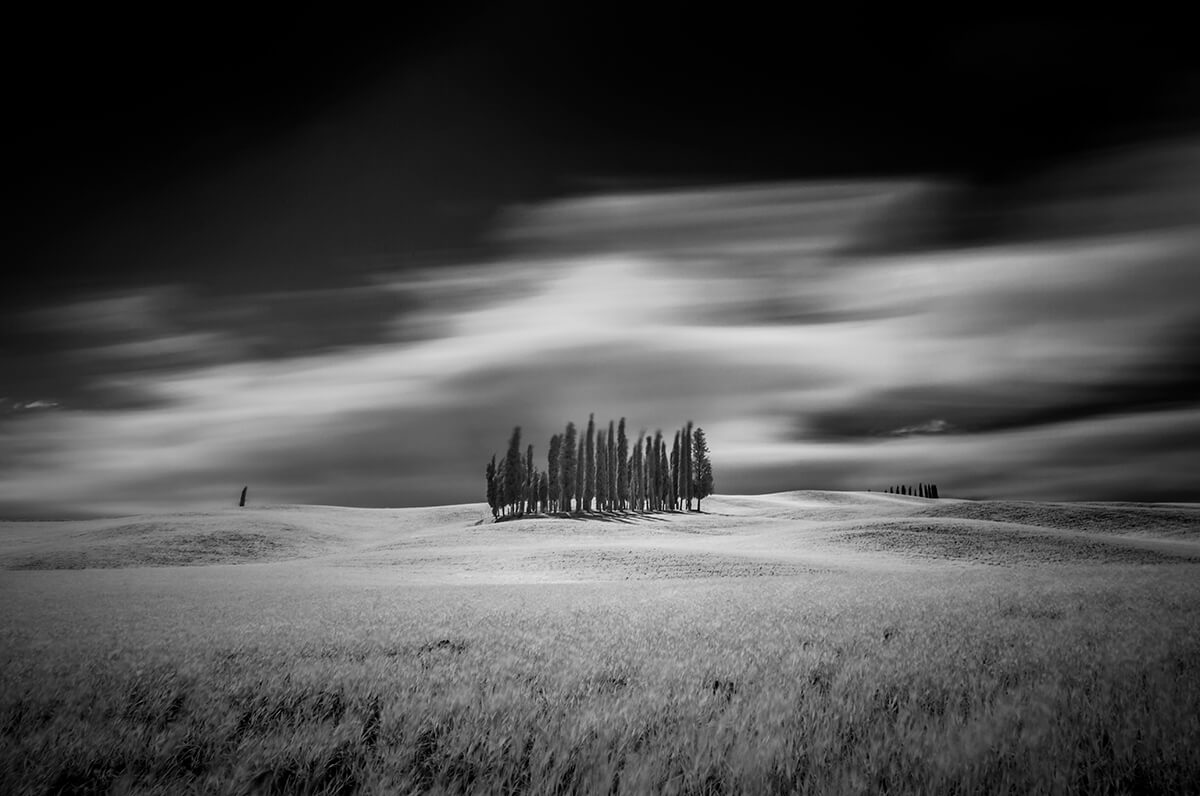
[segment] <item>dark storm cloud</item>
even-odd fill
[[[860,221],[853,233],[844,240],[843,252],[851,256],[948,248],[961,248],[1024,242],[1042,242],[1097,235],[1134,234],[1194,226],[1200,199],[1200,146],[1191,138],[1166,139],[1153,145],[1123,146],[1098,154],[1085,154],[1070,162],[1021,172],[1006,179],[982,183],[942,183],[918,193],[900,195]]]
[[[386,341],[419,339],[434,333],[422,319],[430,314],[412,294],[371,285],[335,289],[279,291],[213,297],[179,286],[110,291],[30,310],[12,319],[17,333],[2,338],[7,369],[6,389],[19,401],[51,400],[65,407],[83,409],[128,409],[151,406],[166,400],[153,389],[158,378],[223,363],[299,356]]]

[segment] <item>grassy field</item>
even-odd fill
[[[505,792],[541,793],[1038,792],[1063,793],[1200,792],[1200,507],[1187,505],[993,503],[925,500],[873,493],[796,493],[706,499],[705,513],[587,519],[539,518],[492,524],[483,505],[404,510],[277,507],[64,523],[0,523],[0,792],[305,793]]]

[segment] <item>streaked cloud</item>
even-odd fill
[[[402,505],[479,500],[483,462],[518,424],[543,458],[546,439],[568,420],[629,416],[634,433],[696,420],[708,431],[720,490],[737,492],[810,487],[861,489],[918,481],[937,482],[945,494],[1050,498],[1198,498],[1195,462],[1200,457],[1200,275],[1200,226],[1175,204],[1189,193],[1200,157],[1191,145],[1174,145],[1143,155],[1127,152],[1054,174],[1049,186],[1032,184],[1004,210],[1019,232],[1006,236],[898,235],[893,227],[909,206],[929,231],[958,225],[965,189],[943,183],[889,181],[729,187],[574,198],[511,210],[498,232],[510,254],[495,260],[373,273],[336,288],[261,291],[215,300],[184,285],[151,287],[44,306],[21,319],[30,342],[18,355],[7,406],[54,411],[8,411],[0,420],[0,511],[6,513],[131,512],[157,507],[226,505],[248,483],[253,501]],[[1133,206],[1144,208],[1110,227],[1100,209]],[[1053,211],[1054,234],[1037,227],[1032,207]],[[1086,198],[1101,174],[1112,184],[1102,200]]]

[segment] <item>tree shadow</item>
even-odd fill
[[[681,511],[641,512],[624,511],[612,512],[591,512],[532,513],[504,516],[494,519],[494,524],[519,520],[554,519],[562,519],[580,521],[593,521],[634,525],[649,522],[667,522],[668,518],[660,515],[686,513]]]

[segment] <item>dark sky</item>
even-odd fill
[[[970,25],[919,20],[650,14],[636,9],[548,14],[499,6],[465,11],[358,14],[299,4],[287,13],[93,10],[80,16],[45,11],[12,28],[26,45],[9,53],[11,153],[17,253],[28,267],[20,281],[41,290],[68,290],[157,277],[173,267],[227,290],[282,280],[329,283],[332,271],[372,257],[430,256],[481,246],[498,207],[602,187],[881,174],[951,174],[975,181],[1005,181],[1082,150],[1195,129],[1198,59],[1186,26],[1118,21]]]
[[[644,406],[647,424],[678,424],[661,414],[679,392],[711,395],[687,411],[726,412],[710,439],[729,442],[729,487],[870,486],[905,459],[938,462],[938,451],[899,451],[917,438],[1034,461],[1040,433],[1084,434],[1075,424],[1141,412],[1140,424],[1197,405],[1197,316],[1188,310],[1200,102],[1200,60],[1186,24],[1113,21],[972,24],[909,18],[650,13],[637,8],[545,13],[511,6],[372,14],[299,4],[279,15],[239,10],[22,11],[8,26],[21,46],[7,49],[9,154],[8,276],[0,328],[2,471],[61,473],[61,509],[34,494],[0,494],[6,513],[134,509],[145,485],[166,479],[155,503],[205,503],[252,476],[277,499],[383,505],[470,499],[476,460],[519,422],[544,431],[591,410],[620,414]],[[694,382],[684,366],[701,355],[676,349],[596,367],[588,378],[626,386],[612,394],[561,385],[533,369],[515,383],[451,345],[486,337],[491,309],[522,297],[554,314],[545,272],[602,293],[596,274],[627,280],[610,302],[659,314],[684,342],[720,329],[711,380]],[[888,340],[912,332],[963,359],[936,372],[885,374],[886,362],[849,377],[840,360],[864,359],[862,323],[913,315],[930,320],[919,328],[885,325]],[[1048,490],[986,472],[963,486],[978,494],[1199,499],[1182,471],[1162,489],[1113,488],[1110,473],[1048,481]],[[765,358],[746,378],[771,404],[723,385],[722,357],[745,364],[737,335],[752,328],[786,336],[743,343],[782,352],[794,331],[797,349],[833,335],[802,378]],[[218,393],[257,444],[208,450],[173,478],[134,464],[188,450],[188,411],[204,408],[202,428],[219,428]],[[323,389],[301,377],[329,366],[360,387],[296,423],[343,429],[335,452],[317,430],[308,442],[280,446],[272,422]],[[442,451],[368,452],[365,440],[438,424],[495,425],[495,443],[463,433]],[[926,274],[931,262],[949,281],[871,301],[847,292],[871,272],[885,285]],[[1081,252],[1127,251],[1158,282],[1150,286],[1115,266],[1079,266]],[[1091,351],[1092,325],[1126,317],[1132,350]],[[573,341],[582,347],[621,331],[572,308]],[[756,447],[768,432],[829,447],[814,457]],[[644,291],[677,279],[689,305],[645,303]],[[417,370],[408,404],[375,391],[391,372],[401,383]],[[1041,325],[1058,338],[970,350],[969,340],[1021,340]],[[129,428],[146,435],[128,451],[98,451]],[[94,477],[112,459],[130,471],[116,481]],[[900,440],[885,451],[848,453],[855,443]],[[994,261],[1026,280],[992,284]],[[511,409],[512,418],[464,397],[470,391]],[[535,384],[547,405],[521,417]],[[969,363],[987,351],[995,372],[974,373]],[[1063,454],[1054,472],[1095,457]],[[1162,451],[1149,437],[1129,446]],[[1050,329],[1065,314],[1080,325]],[[1061,362],[1093,363],[1078,373]]]

